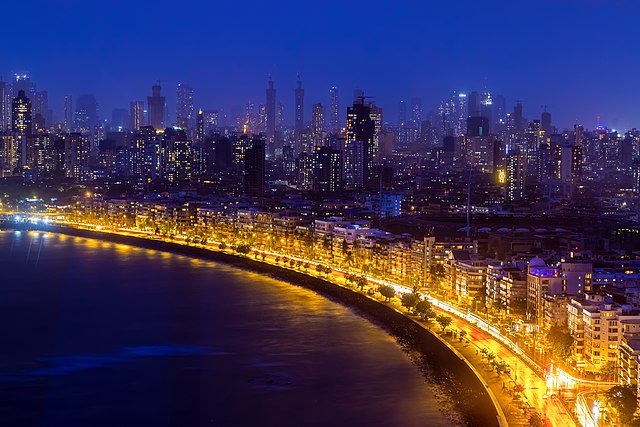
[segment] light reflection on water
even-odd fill
[[[0,284],[0,335],[9,351],[0,353],[0,416],[11,425],[110,425],[212,425],[249,425],[310,426],[343,425],[393,426],[452,425],[448,417],[442,414],[429,386],[392,337],[348,309],[310,291],[274,279],[205,260],[122,245],[52,234],[43,240],[39,261],[25,262],[31,244],[29,259],[35,258],[37,236],[0,233],[0,249],[4,254],[13,246],[10,257],[0,258],[0,269],[6,277]]]

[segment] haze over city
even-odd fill
[[[2,49],[5,58],[0,73],[9,81],[13,73],[28,73],[40,89],[49,90],[50,106],[61,120],[63,95],[95,94],[103,117],[116,108],[127,108],[130,99],[145,97],[154,81],[163,80],[171,112],[175,94],[171,88],[181,81],[195,88],[195,105],[208,109],[229,110],[230,106],[263,101],[267,77],[272,75],[289,123],[293,121],[293,90],[298,73],[305,84],[307,103],[327,102],[329,87],[338,86],[345,101],[354,88],[362,89],[384,108],[393,124],[398,101],[420,96],[426,114],[452,93],[488,90],[506,96],[509,111],[516,100],[522,100],[526,117],[538,117],[546,104],[559,128],[571,128],[576,122],[592,128],[599,114],[607,127],[627,129],[639,126],[640,108],[637,102],[640,92],[632,71],[640,65],[635,50],[640,37],[630,20],[640,12],[640,5],[633,1],[578,0],[505,2],[499,1],[403,2],[402,7],[392,7],[391,2],[375,1],[366,4],[330,1],[309,5],[293,2],[215,2],[199,1],[183,4],[162,0],[152,4],[119,0],[109,3],[68,0],[52,2],[30,1],[3,4],[5,15],[15,17],[4,24],[7,34],[19,35],[20,43],[5,43]]]

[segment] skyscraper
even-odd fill
[[[324,108],[321,103],[315,103],[312,108],[312,126],[311,128],[314,147],[318,147],[323,145],[324,133]]]
[[[509,201],[513,201],[522,200],[524,197],[526,177],[526,163],[527,159],[526,155],[517,150],[508,153],[506,161],[506,199]]]
[[[64,116],[64,120],[63,122],[65,131],[70,132],[73,128],[73,100],[72,95],[64,95],[64,110],[63,112]]]
[[[194,118],[194,92],[192,87],[182,83],[178,83],[176,90],[176,120],[177,126],[185,129],[190,127]]]
[[[302,82],[299,75],[296,83],[295,96],[295,124],[294,128],[297,135],[301,135],[300,134],[304,128],[304,90],[302,87]]]
[[[551,130],[551,122],[552,118],[551,117],[551,113],[550,113],[546,111],[541,114],[541,129],[548,135],[550,134]]]
[[[196,143],[201,145],[204,143],[205,135],[205,119],[204,114],[202,109],[199,109],[199,110],[196,116],[196,137],[195,139]]]
[[[363,96],[354,102],[353,106],[347,109],[346,135],[345,154],[345,180],[348,187],[353,188],[361,188],[370,186],[372,181],[375,144],[374,140],[376,123],[371,117],[372,109],[370,104],[365,104],[365,98]]]
[[[420,124],[422,120],[423,116],[421,99],[419,98],[412,98],[411,103],[411,120],[415,126]]]
[[[51,120],[48,101],[48,91],[38,91],[35,95],[33,102],[33,112],[34,122],[38,121],[43,129],[45,124],[51,124]]]
[[[315,148],[313,156],[313,169],[314,173],[313,186],[313,191],[326,192],[334,192],[342,190],[342,152],[334,149],[328,146],[324,146]]]
[[[161,86],[158,84],[152,86],[152,95],[148,97],[148,109],[149,125],[154,127],[154,129],[159,130],[165,130],[165,97],[161,95]]]
[[[329,116],[329,131],[333,133],[337,133],[341,127],[339,108],[339,95],[337,87],[334,86],[330,89],[329,94],[330,107]]]
[[[244,154],[244,181],[245,193],[250,196],[258,197],[264,195],[265,191],[265,144],[263,140],[256,137],[253,137],[251,147],[246,150]]]
[[[92,137],[98,123],[97,104],[95,96],[91,94],[83,94],[85,95],[80,95],[76,101],[76,114],[75,118],[77,130],[81,132],[89,134]]]
[[[269,76],[268,85],[266,91],[266,134],[270,145],[272,145],[274,141],[275,137],[276,123],[276,90],[274,86],[273,80]]]
[[[15,98],[13,98],[12,105],[12,131],[28,135],[32,135],[32,113],[33,113],[31,101],[26,95],[24,90],[20,90]]]
[[[144,101],[131,101],[130,104],[130,121],[131,119],[130,126],[131,130],[137,131],[144,126]]]

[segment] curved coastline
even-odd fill
[[[475,368],[452,346],[416,321],[388,306],[351,289],[336,285],[326,280],[300,272],[254,260],[250,258],[213,250],[163,241],[90,230],[54,225],[49,225],[38,229],[46,231],[84,238],[96,239],[148,249],[174,253],[222,263],[239,268],[270,276],[311,290],[345,305],[354,308],[398,339],[403,346],[416,353],[413,358],[425,375],[429,376],[437,384],[443,384],[451,394],[455,408],[462,413],[466,426],[503,426],[504,414],[489,388]]]

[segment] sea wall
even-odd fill
[[[498,426],[498,411],[484,383],[466,361],[462,359],[456,351],[431,332],[413,320],[389,306],[350,289],[335,285],[328,281],[300,272],[254,260],[248,257],[175,243],[55,225],[41,226],[43,230],[79,237],[97,239],[148,249],[175,253],[218,262],[270,276],[297,285],[302,286],[355,309],[365,317],[381,326],[397,339],[410,354],[431,383],[440,385],[439,389],[446,390],[446,401],[464,416],[467,426]],[[443,396],[438,396],[442,402]]]

